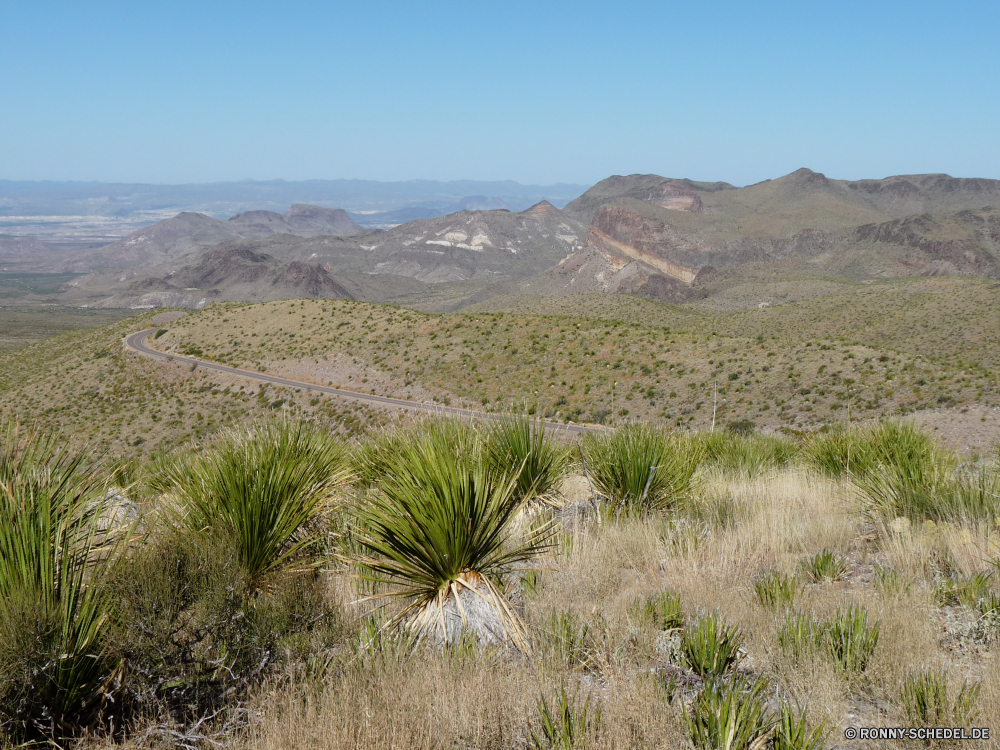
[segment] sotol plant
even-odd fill
[[[536,750],[571,750],[584,742],[586,738],[595,736],[600,728],[602,710],[599,702],[591,709],[591,697],[589,693],[583,702],[578,697],[579,689],[569,696],[564,685],[560,685],[555,691],[551,705],[544,695],[540,696],[537,702],[537,715],[538,730],[529,722],[532,744]]]
[[[69,453],[52,437],[8,423],[0,427],[0,727],[16,738],[40,734],[54,742],[92,723],[108,696],[119,661],[108,650],[110,598],[104,583],[110,559],[114,557],[113,540],[98,525],[104,512],[103,489],[81,455]]]
[[[708,680],[685,713],[684,718],[692,744],[700,750],[761,750],[769,744],[775,724],[774,718],[768,709],[765,696],[768,686],[766,679],[755,679],[745,676]]]
[[[363,555],[356,560],[364,580],[385,588],[374,595],[384,603],[394,599],[405,602],[393,620],[441,643],[456,640],[470,627],[485,641],[509,641],[522,651],[530,650],[523,623],[510,607],[503,592],[503,578],[517,565],[522,567],[550,549],[551,525],[535,525],[515,539],[510,524],[520,505],[516,495],[517,473],[498,475],[480,461],[471,461],[456,455],[453,446],[430,435],[416,435],[399,449],[393,470],[357,509],[355,539]]]
[[[773,610],[792,606],[798,590],[798,583],[790,576],[774,571],[766,571],[753,580],[754,590],[758,600],[763,607]]]
[[[964,682],[955,701],[949,701],[947,685],[947,672],[926,670],[912,673],[905,679],[900,691],[900,698],[909,720],[915,724],[927,726],[940,725],[956,726],[969,725],[978,717],[974,705],[979,695],[981,687],[978,683],[971,686]]]
[[[515,495],[519,501],[526,502],[536,498],[548,499],[558,488],[568,468],[568,453],[546,434],[543,420],[533,420],[526,415],[502,415],[490,428],[486,437],[486,457],[491,467],[498,473],[517,472]]]
[[[684,633],[680,647],[690,668],[702,677],[715,677],[727,674],[742,660],[741,650],[744,638],[742,633],[737,626],[728,626],[714,613],[703,617]]]

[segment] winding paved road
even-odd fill
[[[441,415],[457,416],[481,419],[495,419],[499,415],[466,409],[363,393],[309,383],[227,366],[221,364],[163,352],[149,347],[146,343],[146,337],[155,332],[156,328],[147,328],[127,336],[123,341],[126,347],[147,357],[191,364],[198,367],[273,384],[337,396],[342,398],[396,408],[419,410]],[[569,435],[578,435],[603,431],[601,428],[545,421],[546,428]]]

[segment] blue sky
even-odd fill
[[[928,172],[1000,178],[1000,15],[995,2],[628,2],[305,2],[23,2],[0,0],[0,179],[196,182],[250,178],[509,179],[527,183],[592,183],[611,174],[647,173],[748,184],[806,166],[845,179]]]

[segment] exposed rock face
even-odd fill
[[[703,249],[701,243],[689,241],[668,224],[641,215],[626,208],[612,205],[603,207],[595,214],[588,237],[588,245],[605,254],[613,264],[617,262],[622,268],[631,260],[640,262],[663,274],[688,284],[692,283],[697,275],[697,258]]]

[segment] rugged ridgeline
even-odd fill
[[[924,175],[852,182],[833,180],[805,168],[784,177],[739,189],[727,184],[665,179],[652,175],[608,178],[568,205],[564,213],[590,223],[587,247],[544,275],[534,286],[555,295],[588,290],[635,293],[678,302],[702,294],[726,277],[723,270],[751,266],[758,275],[826,275],[853,280],[883,277],[954,274],[996,277],[1000,264],[1000,181],[952,178],[945,175]]]
[[[164,250],[144,257],[162,259],[149,265],[97,271],[70,283],[67,294],[80,304],[114,307],[180,306],[195,307],[219,300],[259,301],[292,297],[347,297],[389,302],[403,295],[412,300],[426,292],[429,285],[470,282],[470,294],[493,282],[538,274],[584,246],[587,228],[544,201],[518,214],[507,210],[463,211],[444,217],[417,220],[385,231],[372,230],[339,237],[327,235],[304,237],[280,232],[267,237],[232,239],[216,243],[213,249],[183,251],[195,242],[210,241],[200,227],[213,234],[219,227],[197,219],[198,232],[163,244]],[[148,230],[146,236],[158,238],[181,223],[172,219]],[[244,224],[259,225],[260,217],[251,217]],[[194,225],[186,214],[175,218]]]
[[[601,181],[560,211],[545,200],[520,213],[496,207],[495,201],[477,195],[466,202],[477,209],[418,219],[386,229],[363,229],[343,211],[295,204],[288,212],[250,211],[223,222],[197,213],[183,213],[136,232],[113,245],[62,256],[49,270],[91,273],[68,284],[62,302],[101,307],[199,306],[218,300],[260,301],[293,296],[343,297],[400,304],[430,311],[453,311],[504,294],[514,306],[522,296],[557,297],[586,291],[638,295],[671,302],[706,300],[719,306],[769,304],[787,294],[775,285],[799,284],[799,293],[823,294],[824,284],[931,275],[1000,277],[1000,181],[921,175],[849,182],[802,169],[786,176],[745,187],[648,175],[617,176]]]

